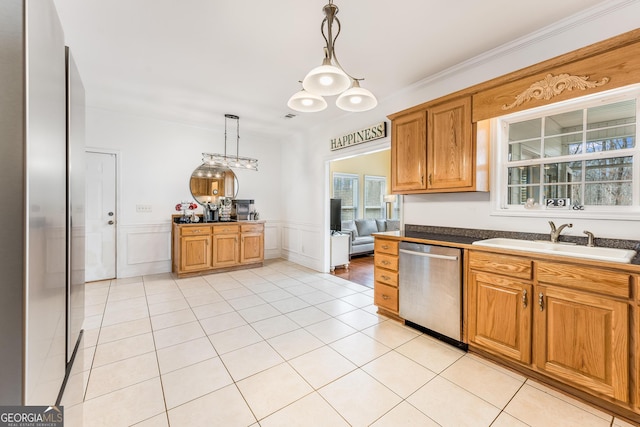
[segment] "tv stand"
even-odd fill
[[[349,234],[343,234],[340,232],[332,231],[331,236],[331,243],[330,270],[333,272],[336,266],[343,265],[347,270],[349,267],[349,247],[351,235]]]

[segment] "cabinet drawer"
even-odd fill
[[[531,260],[513,256],[489,253],[477,251],[470,251],[469,256],[469,265],[471,269],[506,275],[529,280],[532,278],[532,262]]]
[[[398,255],[398,251],[399,241],[389,240],[385,239],[375,238],[374,243],[374,251],[377,253],[384,253],[394,255]]]
[[[183,226],[181,227],[180,228],[180,233],[182,236],[203,235],[210,234],[212,229],[208,226]]]
[[[375,253],[374,258],[374,266],[378,267],[395,271],[399,270],[398,269],[398,257],[393,255],[389,255],[377,253]]]
[[[238,233],[240,228],[238,225],[217,225],[213,227],[213,234],[221,234],[234,233]]]
[[[241,227],[241,232],[246,233],[248,232],[257,233],[263,232],[264,228],[264,224],[243,224],[239,227]]]
[[[379,307],[384,308],[390,311],[397,312],[398,310],[398,288],[393,287],[378,283],[374,284],[374,304]]]
[[[629,298],[630,294],[630,288],[632,281],[632,277],[629,273],[615,272],[605,270],[598,268],[587,267],[556,263],[544,262],[538,262],[536,269],[537,278],[540,283],[548,283],[565,286],[574,289],[587,291],[616,297]]]
[[[374,279],[376,282],[383,283],[390,286],[397,287],[398,285],[398,273],[381,268],[377,267],[374,270]]]

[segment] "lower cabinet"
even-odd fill
[[[240,256],[240,263],[245,264],[249,263],[262,262],[264,258],[264,228],[263,224],[256,224],[246,225],[242,224],[241,229]]]
[[[181,239],[180,252],[181,250],[180,265],[180,269],[183,271],[195,271],[210,268],[212,259],[211,252],[211,235],[203,235],[201,236],[188,236]]]
[[[239,242],[238,233],[226,233],[216,234],[214,231],[213,240],[213,267],[226,267],[236,265],[239,263]]]
[[[378,312],[394,317],[398,317],[399,308],[398,301],[399,296],[398,279],[398,269],[399,241],[375,237],[374,242],[374,303],[378,308]]]
[[[485,348],[519,362],[527,364],[531,362],[531,311],[530,303],[532,284],[521,280],[508,278],[493,274],[473,271],[470,275],[469,298],[471,302],[468,312],[468,320],[469,340]]]
[[[208,223],[212,225],[180,224],[173,224],[173,230],[172,271],[181,277],[223,268],[228,269],[249,267],[262,265],[264,258],[264,223],[258,223],[245,224],[239,223]]]
[[[548,375],[591,391],[602,394],[623,402],[629,402],[629,304],[607,298],[555,287],[539,285],[537,289],[535,323],[536,352],[535,361],[537,369]]]
[[[605,396],[628,410],[631,402],[638,405],[636,393],[638,378],[632,381],[631,373],[636,371],[631,362],[640,356],[630,345],[638,338],[631,338],[631,321],[638,316],[631,298],[631,285],[639,279],[627,272],[620,272],[568,263],[532,260],[525,257],[511,257],[483,252],[469,251],[468,290],[468,335],[471,348],[481,349],[502,359],[514,361],[527,370],[536,372],[594,396],[599,399]],[[530,272],[517,266],[531,266]]]

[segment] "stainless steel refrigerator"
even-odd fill
[[[0,5],[0,205],[0,284],[0,405],[53,405],[59,397],[68,367],[67,347],[67,238],[68,224],[67,199],[67,101],[64,33],[51,0],[1,0]]]

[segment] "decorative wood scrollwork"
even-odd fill
[[[515,97],[515,101],[511,104],[501,106],[502,110],[507,110],[521,105],[533,99],[539,99],[549,100],[555,96],[559,95],[566,90],[580,89],[581,90],[598,87],[608,83],[610,79],[604,76],[600,81],[592,82],[588,81],[589,76],[575,76],[564,73],[556,76],[549,74],[542,80],[534,83],[528,88],[520,94]]]

